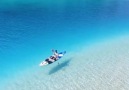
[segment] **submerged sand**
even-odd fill
[[[78,52],[74,53],[76,52],[67,53],[65,57],[61,60],[59,66],[57,61],[56,63],[40,68],[42,67],[36,67],[36,69],[25,71],[29,73],[25,73],[24,76],[18,76],[13,80],[9,81],[9,83],[7,84],[3,90],[128,90],[129,88],[129,37],[121,37],[123,38],[118,38],[113,40],[109,40],[95,45],[93,45],[88,48],[82,48],[82,50],[78,50]]]

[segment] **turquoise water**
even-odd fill
[[[52,54],[50,49],[56,49],[60,51],[65,50],[68,52],[72,52],[75,49],[79,47],[79,45],[85,44],[86,46],[91,45],[100,41],[104,41],[110,38],[118,37],[122,35],[128,35],[129,31],[129,12],[128,10],[129,6],[129,2],[127,1],[116,0],[110,1],[104,0],[106,1],[101,1],[97,2],[93,1],[86,1],[84,0],[80,1],[76,0],[74,3],[72,0],[63,2],[52,2],[51,0],[48,2],[42,1],[44,2],[32,1],[27,2],[19,1],[19,2],[15,0],[15,1],[2,2],[2,6],[0,8],[0,78],[1,82],[3,82],[11,78],[25,70],[34,66],[37,66],[41,61],[47,57]]]

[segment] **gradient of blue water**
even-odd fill
[[[79,45],[79,43],[91,43],[98,41],[102,39],[106,39],[111,37],[123,34],[129,32],[128,27],[129,29],[129,12],[128,10],[129,6],[129,2],[115,1],[111,2],[105,3],[104,2],[94,3],[95,2],[89,3],[79,3],[75,5],[66,4],[65,7],[56,7],[50,6],[46,7],[40,6],[39,7],[32,4],[28,5],[22,5],[10,8],[0,8],[0,80],[4,80],[5,78],[9,78],[13,76],[15,74],[25,69],[34,65],[38,65],[41,60],[46,58],[49,55],[51,55],[51,49],[53,48],[61,50],[65,50],[68,52],[70,51],[72,47]]]

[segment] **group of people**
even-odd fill
[[[49,64],[54,62],[58,60],[60,56],[60,55],[57,51],[57,50],[52,49],[53,55],[46,59],[45,62],[46,60]]]

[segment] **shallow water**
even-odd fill
[[[113,73],[113,71],[101,72],[104,74],[98,74],[102,71],[98,69],[110,62],[110,57],[113,62],[109,63],[111,67],[107,66],[105,70],[108,68],[113,69],[117,67],[111,65],[117,62],[112,60],[112,58],[116,58],[113,53],[109,54],[109,58],[105,59],[107,55],[102,55],[106,61],[104,63],[102,58],[100,61],[98,56],[94,56],[92,62],[88,57],[93,58],[89,54],[89,52],[86,53],[87,58],[84,60],[79,58],[85,56],[85,55],[76,53],[75,54],[76,50],[81,51],[85,45],[87,49],[91,46],[98,43],[103,42],[109,41],[115,38],[119,38],[120,36],[129,35],[129,29],[128,31],[129,25],[129,12],[128,10],[129,6],[129,2],[125,0],[123,1],[119,0],[107,1],[108,0],[98,2],[94,1],[84,1],[86,0],[72,2],[72,0],[69,1],[61,2],[54,1],[56,2],[48,2],[42,1],[44,2],[36,1],[29,2],[17,1],[11,1],[7,2],[5,1],[1,2],[0,13],[0,79],[1,83],[11,83],[5,90],[14,90],[18,88],[24,90],[31,88],[38,90],[44,89],[47,90],[60,89],[65,87],[66,84],[66,89],[71,90],[79,89],[82,87],[87,88],[85,87],[92,84],[89,83],[95,83],[96,87],[91,86],[91,90],[97,89],[97,81],[101,79],[101,75],[105,74],[108,78],[107,72]],[[52,64],[43,68],[38,67],[39,63],[46,58],[52,54],[50,50],[54,48],[60,51],[66,50],[67,52],[66,56],[60,61],[60,65],[56,65],[59,63]],[[101,81],[103,87],[99,88],[101,89],[105,86],[105,82]],[[30,78],[26,80],[27,75],[31,75]],[[33,75],[28,74],[30,70]],[[82,68],[82,63],[79,62],[83,62],[83,66],[87,66]],[[22,78],[18,82],[17,78]],[[94,64],[89,66],[88,63]],[[125,69],[124,73],[128,74]],[[36,87],[32,86],[37,83]],[[55,84],[50,85],[51,82]],[[24,86],[20,88],[21,84]],[[122,47],[127,44],[123,44]],[[91,74],[94,77],[90,77]],[[97,50],[96,46],[94,49]],[[128,67],[123,67],[126,69]],[[83,85],[85,83],[88,85]],[[128,46],[126,49],[128,50]],[[79,80],[80,82],[76,82]],[[60,82],[60,86],[58,85]],[[106,79],[109,80],[109,78]],[[40,80],[43,79],[43,81]],[[43,84],[43,86],[40,85]],[[30,85],[30,87],[27,86]]]
[[[18,76],[13,80],[9,82],[5,89],[6,90],[18,90],[16,89],[23,90],[28,90],[26,89],[32,90],[36,90],[34,89],[41,90],[62,90],[60,89],[69,90],[79,90],[77,89],[86,90],[84,89],[93,90],[107,90],[111,89],[116,90],[125,90],[129,88],[128,82],[129,74],[129,67],[128,69],[129,61],[129,56],[128,58],[129,50],[129,41],[128,43],[129,37],[127,38],[121,38],[98,44],[87,49],[80,50],[80,52],[68,54],[68,56],[61,60],[59,66],[57,62],[48,66],[40,68],[36,67],[33,69],[28,70],[20,76]]]

